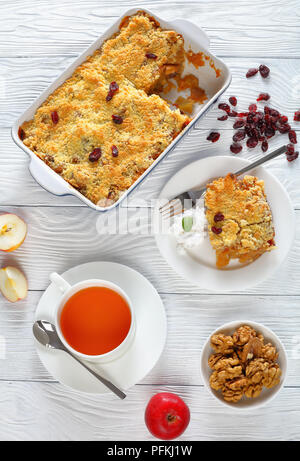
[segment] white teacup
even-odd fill
[[[90,279],[71,285],[62,277],[56,273],[52,273],[50,276],[50,280],[58,287],[62,294],[62,296],[54,311],[54,319],[57,332],[62,342],[68,350],[79,358],[93,362],[104,363],[114,360],[124,354],[130,346],[135,333],[135,319],[133,307],[131,302],[127,295],[120,287],[113,283],[108,281],[97,279]],[[131,315],[131,324],[127,335],[123,341],[117,347],[106,353],[99,355],[88,355],[79,352],[70,346],[64,337],[61,329],[60,322],[61,313],[68,299],[69,299],[77,292],[90,287],[103,287],[111,289],[120,295],[127,302]]]

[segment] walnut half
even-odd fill
[[[211,337],[211,345],[213,349],[214,349],[216,353],[229,354],[233,352],[233,340],[231,336],[227,336],[223,334],[216,334]]]
[[[226,382],[224,388],[223,386],[222,392],[224,399],[224,400],[234,402],[240,401],[243,396],[244,390],[247,386],[248,384],[248,380],[244,376],[240,376],[236,378]]]
[[[233,339],[235,346],[243,346],[250,341],[251,338],[256,337],[256,332],[252,327],[245,325],[240,327],[235,331],[233,335]]]

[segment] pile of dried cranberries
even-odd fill
[[[287,116],[283,115],[277,110],[266,105],[262,110],[258,110],[256,103],[250,104],[247,112],[238,112],[232,108],[237,105],[237,98],[234,96],[229,97],[229,103],[221,102],[217,107],[226,114],[219,116],[217,120],[224,121],[231,117],[236,119],[233,124],[233,128],[237,130],[233,136],[233,141],[230,147],[232,153],[237,154],[241,152],[243,148],[241,141],[247,138],[246,144],[248,148],[254,148],[260,143],[262,152],[267,152],[269,145],[269,139],[273,137],[278,132],[281,134],[288,133],[290,143],[287,146],[286,156],[288,161],[290,162],[298,158],[299,152],[294,150],[297,143],[297,139],[296,132],[291,129]],[[267,78],[270,72],[266,65],[262,65],[257,69],[249,69],[246,75],[247,78],[254,76],[259,71],[263,78]],[[206,139],[215,142],[219,139],[220,134],[212,131]],[[260,93],[257,98],[257,101],[268,101],[271,96],[267,93]],[[294,121],[300,121],[300,111],[295,111]]]
[[[236,131],[233,137],[233,142],[230,147],[231,153],[238,154],[243,149],[241,141],[247,138],[246,144],[248,148],[254,148],[261,142],[261,151],[266,152],[269,146],[268,141],[271,138],[278,132],[281,134],[288,133],[290,144],[288,144],[287,157],[287,161],[293,161],[298,157],[299,153],[295,151],[294,145],[297,144],[297,139],[296,132],[292,129],[288,122],[288,117],[279,113],[279,111],[268,106],[265,106],[263,111],[258,110],[256,104],[250,104],[247,112],[236,113],[236,111],[232,111],[229,105],[225,103],[220,103],[218,107],[222,110],[225,111],[227,116],[232,116],[236,118],[233,127]],[[256,100],[268,100],[270,96],[262,92]]]

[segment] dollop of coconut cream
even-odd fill
[[[186,210],[181,214],[174,217],[174,221],[170,228],[170,233],[174,235],[176,239],[177,243],[177,249],[180,254],[184,254],[188,250],[199,248],[208,234],[207,229],[207,222],[206,220],[203,200],[196,206],[197,207]]]

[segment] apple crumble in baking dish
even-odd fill
[[[231,259],[237,259],[242,263],[250,263],[266,252],[275,249],[274,237],[275,233],[273,223],[271,210],[266,198],[264,190],[264,182],[253,176],[246,176],[241,179],[237,179],[233,174],[229,174],[224,178],[219,178],[208,185],[205,197],[206,214],[210,240],[212,246],[216,252],[217,259],[216,264],[218,268],[222,268],[228,265]]]
[[[51,94],[36,112],[33,120],[24,122],[19,130],[19,136],[24,144],[70,184],[95,204],[105,206],[109,200],[115,202],[157,158],[190,121],[189,117],[177,110],[172,110],[166,101],[154,93],[165,84],[167,78],[182,74],[184,58],[183,37],[174,31],[161,29],[158,23],[146,13],[140,12],[124,19],[121,24],[119,32],[105,42],[99,49],[74,71],[73,75]]]

